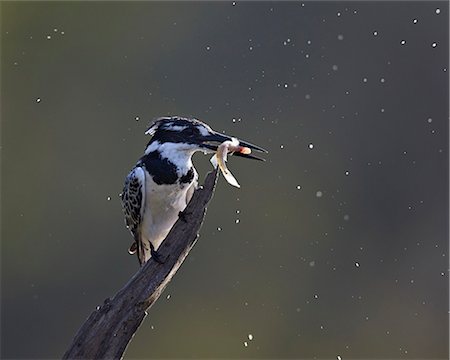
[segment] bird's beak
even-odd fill
[[[215,132],[212,133],[203,137],[202,146],[203,147],[213,151],[217,151],[218,145],[225,141],[232,141],[233,137]],[[264,153],[268,153],[268,151],[260,147],[255,145],[248,142],[237,139],[239,141],[239,145],[245,147]],[[235,152],[233,156],[237,156],[262,161],[266,160],[250,154],[239,153],[241,152]]]

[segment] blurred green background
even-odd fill
[[[1,238],[1,358],[59,358],[89,313],[115,292],[138,270],[137,258],[126,255],[132,239],[124,226],[119,197],[125,176],[143,152],[147,140],[144,131],[154,117],[171,114],[198,117],[216,129],[269,148],[266,164],[231,158],[230,167],[243,188],[235,190],[221,178],[195,248],[146,319],[127,350],[126,358],[448,358],[448,2],[1,2],[2,229]],[[199,153],[193,158],[202,179],[210,167],[209,158]]]

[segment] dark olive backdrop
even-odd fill
[[[221,178],[198,243],[133,340],[126,358],[287,358],[448,358],[448,2],[220,2],[133,2],[1,2],[2,149],[2,234],[1,357],[6,358],[59,358],[88,314],[125,283],[138,267],[136,259],[126,254],[131,238],[123,224],[119,197],[124,177],[141,154],[148,139],[143,132],[154,117],[171,114],[196,116],[216,128],[270,149],[266,164],[231,158],[230,166],[243,188],[235,190]],[[202,178],[210,167],[209,158],[197,153],[194,160]]]

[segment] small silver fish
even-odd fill
[[[216,153],[210,160],[215,168],[219,167],[224,177],[228,183],[235,187],[240,188],[240,186],[236,179],[226,165],[227,159],[227,154],[237,152],[244,154],[251,154],[251,149],[247,147],[240,146],[239,142],[236,138],[232,138],[232,140],[225,141],[218,146]]]

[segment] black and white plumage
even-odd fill
[[[228,136],[217,133],[206,124],[198,120],[179,117],[164,117],[156,120],[145,133],[152,136],[142,156],[126,178],[121,198],[126,224],[134,238],[134,242],[130,248],[130,253],[137,253],[140,264],[144,264],[152,255],[158,262],[162,261],[156,251],[192,197],[198,183],[198,175],[192,163],[192,155],[197,151],[212,153],[217,149],[217,144],[232,138]],[[261,151],[266,151],[254,145],[241,141],[242,145]],[[243,157],[259,159],[251,155],[238,155]]]

